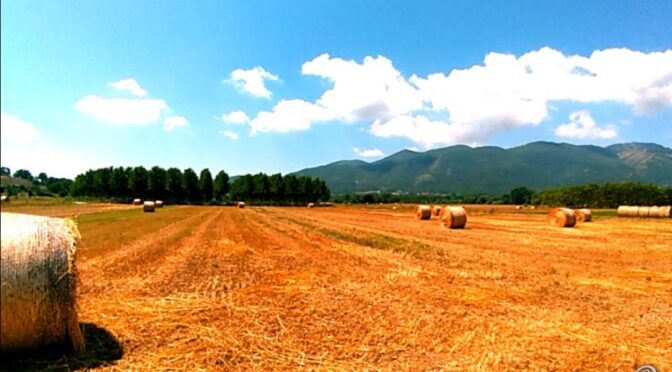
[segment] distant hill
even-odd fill
[[[318,167],[301,170],[294,174],[316,176],[326,181],[333,193],[362,192],[376,190],[411,192],[429,192],[475,194],[480,193],[503,194],[518,186],[526,186],[536,190],[567,185],[631,180],[672,186],[672,149],[657,144],[639,143],[626,143],[603,147],[587,145],[580,146],[563,143],[535,142],[510,149],[495,147],[481,147],[475,148],[459,145],[422,152],[404,150],[383,159],[370,163],[359,160],[341,161]]]

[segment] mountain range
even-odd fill
[[[524,186],[537,190],[568,185],[614,181],[635,181],[665,185],[672,185],[672,149],[653,143],[629,143],[617,144],[606,147],[547,142],[535,142],[508,149],[490,146],[472,148],[468,146],[459,145],[422,152],[404,150],[377,161],[346,160],[294,172],[298,175],[316,176],[325,180],[333,194],[371,191],[479,194],[483,193],[497,195],[505,193],[516,187]]]

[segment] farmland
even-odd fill
[[[595,369],[626,370],[649,362],[664,371],[672,368],[672,227],[670,220],[613,218],[613,211],[595,211],[594,222],[567,229],[552,227],[545,220],[545,210],[517,210],[513,207],[467,206],[469,219],[466,230],[440,229],[436,220],[415,221],[411,206],[374,205],[365,207],[301,208],[172,206],[148,214],[135,207],[90,204],[86,205],[18,206],[4,204],[1,210],[75,217],[82,235],[77,264],[80,278],[79,315],[87,336],[87,350],[81,357],[52,357],[7,361],[3,368],[30,367],[72,368],[112,366],[126,370],[171,369],[285,369],[289,368],[336,369]]]

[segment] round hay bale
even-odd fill
[[[430,219],[432,214],[432,210],[430,206],[426,205],[418,205],[416,209],[416,218],[420,220],[428,220]]]
[[[155,203],[155,207],[158,208],[163,208],[164,206],[164,204],[162,200],[157,200],[153,203]]]
[[[435,206],[432,206],[432,216],[440,216],[442,211],[442,207],[437,205],[433,205]]]
[[[1,217],[1,236],[0,267],[1,271],[0,326],[0,353],[33,349],[56,348],[79,352],[84,348],[84,342],[77,317],[76,306],[77,274],[75,266],[76,247],[79,233],[73,221],[64,219],[2,212]]]
[[[672,206],[663,206],[658,208],[658,217],[664,218],[668,218],[672,217]]]
[[[237,208],[241,209],[245,208],[245,202],[237,202]]]
[[[3,196],[0,196],[0,200],[1,202],[5,202],[6,203],[10,201],[10,200],[9,196],[5,195],[1,195]]]
[[[549,212],[548,216],[548,220],[551,225],[559,227],[571,227],[575,226],[576,222],[576,214],[573,209],[565,208],[554,208]]]
[[[518,205],[514,208],[517,210],[519,210],[523,209],[523,206]]]
[[[464,228],[467,222],[467,215],[466,211],[463,207],[459,206],[447,206],[441,214],[441,218],[440,222],[442,227],[447,228],[456,229],[460,228]]]
[[[577,223],[590,222],[592,222],[592,212],[588,209],[582,208],[584,209],[579,209],[575,210],[576,217]]]
[[[617,215],[620,217],[635,217],[637,216],[639,207],[633,206],[619,206],[617,211]]]
[[[139,198],[135,198],[133,201],[133,205],[142,205],[142,200]]]
[[[308,203],[307,206],[307,208],[314,208],[315,206],[315,204],[313,203]]]
[[[152,201],[145,201],[143,205],[143,210],[146,214],[147,213],[155,212],[155,203]]]
[[[642,217],[644,218],[649,217],[650,207],[638,207],[636,216],[638,217]]]

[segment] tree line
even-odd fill
[[[672,205],[672,186],[659,186],[652,184],[648,184],[632,182],[620,182],[618,183],[607,183],[603,185],[591,184],[562,187],[540,191],[532,196],[532,203],[552,206],[616,208],[621,205],[657,206],[664,205]]]
[[[337,203],[407,203],[440,204],[526,204],[554,206],[604,208],[615,208],[621,205],[638,205],[642,206],[665,205],[672,205],[672,186],[662,186],[633,182],[611,182],[603,185],[591,184],[571,186],[535,191],[523,186],[514,188],[508,193],[498,196],[483,194],[466,195],[455,193],[385,193],[375,192],[335,195],[332,200]]]
[[[287,204],[311,202],[330,199],[330,191],[323,180],[306,176],[300,176],[275,174],[270,176],[260,173],[253,175],[248,174],[236,178],[230,182],[229,175],[223,170],[217,173],[214,179],[208,168],[203,169],[198,176],[192,168],[181,170],[173,167],[166,169],[157,166],[147,169],[141,166],[135,167],[110,167],[91,170],[77,176],[71,186],[70,193],[73,197],[92,197],[126,202],[135,198],[163,200],[172,204],[216,204],[239,200],[253,203],[274,204]]]
[[[63,197],[68,195],[69,193],[72,180],[65,178],[59,178],[51,177],[43,172],[39,173],[37,177],[33,176],[30,171],[24,169],[20,169],[14,172],[13,177],[23,179],[30,182],[30,186],[20,185],[2,185],[2,192],[10,196],[18,194],[23,192],[29,195],[47,196],[51,196],[55,195]],[[11,169],[4,166],[0,168],[0,173],[4,176],[12,176]]]

